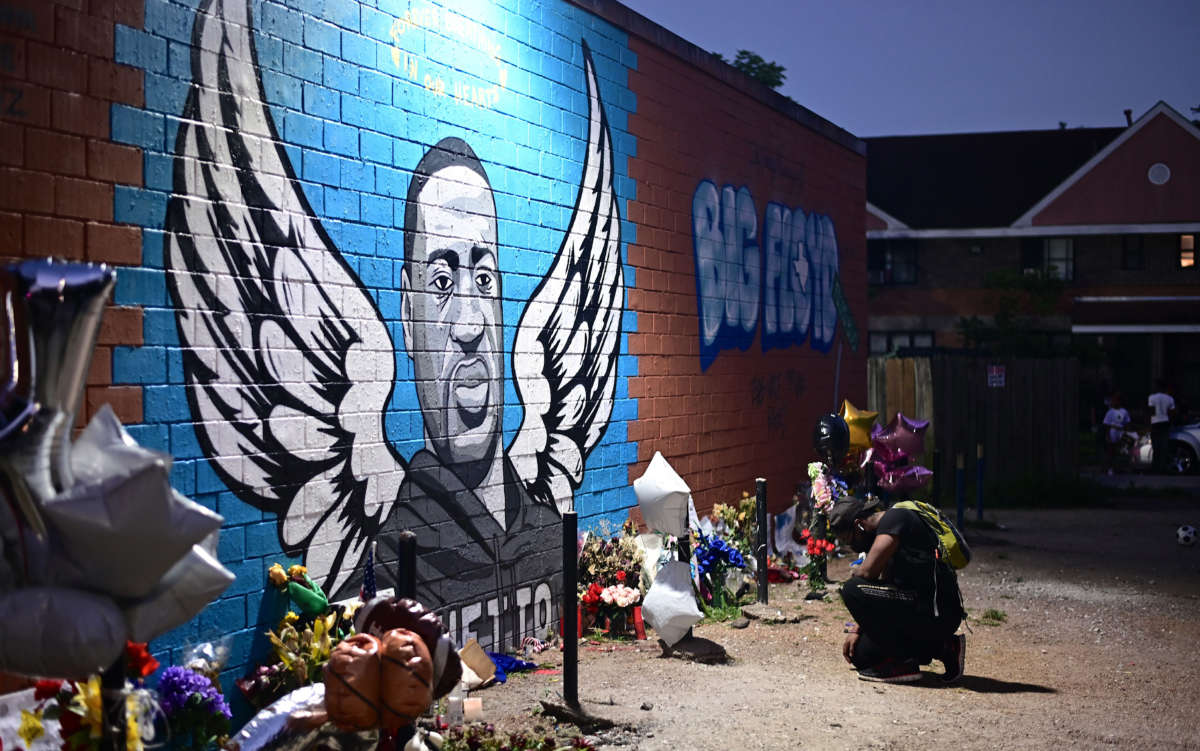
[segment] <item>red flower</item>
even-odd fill
[[[55,697],[62,688],[62,681],[49,679],[38,680],[35,685],[35,693],[34,697],[36,701],[41,701]]]
[[[126,663],[126,671],[129,676],[136,678],[144,678],[157,670],[159,666],[159,662],[147,652],[147,643],[135,643],[131,641],[127,641],[125,649]]]
[[[805,528],[801,530],[801,537],[807,539],[810,537],[811,533],[809,529]]]
[[[596,582],[592,582],[585,593],[580,598],[582,603],[591,606],[599,602],[603,588],[599,586]]]
[[[624,582],[627,576],[625,571],[618,571],[616,574],[616,579],[620,582]]]

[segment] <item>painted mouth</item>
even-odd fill
[[[459,363],[452,373],[450,378],[453,401],[465,426],[469,429],[480,426],[486,416],[490,402],[490,376],[485,362],[478,356]]]

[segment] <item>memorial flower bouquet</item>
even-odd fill
[[[35,707],[31,710],[21,709],[18,734],[28,747],[53,730],[56,723],[62,751],[91,751],[100,747],[102,728],[102,708],[100,675],[93,675],[85,681],[71,681],[50,679],[37,681],[34,690]],[[142,680],[159,668],[159,662],[149,654],[145,643],[127,642],[124,654],[126,682],[126,751],[140,751],[143,747],[143,739],[153,736],[153,723],[145,699],[150,692],[140,688]]]
[[[811,483],[811,495],[813,509],[819,513],[825,513],[839,499],[848,494],[848,488],[846,483],[831,472],[823,462],[811,462],[808,466],[808,473]]]
[[[716,504],[713,508],[712,516],[717,520],[719,527],[723,527],[723,536],[745,557],[752,556],[757,535],[756,498],[752,497],[749,492],[743,491],[740,501],[732,504]]]
[[[620,535],[607,538],[601,535],[587,534],[580,545],[578,567],[579,593],[582,602],[594,583],[599,588],[594,594],[608,587],[618,585],[635,586],[640,578],[644,555],[637,543],[636,534],[631,524],[625,524]]]
[[[622,583],[605,587],[600,593],[600,613],[608,619],[610,635],[618,635],[624,633],[633,613],[633,607],[641,601],[641,594],[639,590],[629,587]]]
[[[170,746],[174,748],[203,749],[222,745],[229,730],[231,712],[221,692],[208,677],[187,668],[172,665],[166,669],[160,678],[158,686],[159,701],[170,731]]]
[[[725,608],[732,603],[726,585],[728,573],[733,569],[743,569],[746,565],[745,557],[734,546],[720,537],[700,534],[693,554],[701,585],[701,604],[714,610]]]
[[[835,544],[830,540],[817,538],[806,528],[801,531],[801,536],[805,542],[808,561],[800,570],[800,577],[802,581],[806,580],[810,591],[817,591],[825,589],[828,583],[825,576],[827,555],[834,550]]]
[[[336,611],[314,619],[308,626],[304,625],[300,616],[294,612],[289,611],[275,629],[267,632],[267,637],[273,647],[275,662],[259,666],[249,674],[235,682],[242,694],[251,705],[261,709],[292,690],[323,680],[323,669],[333,649],[343,636],[338,629],[339,618]]]

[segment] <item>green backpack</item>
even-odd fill
[[[900,501],[891,506],[916,512],[927,526],[933,531],[939,542],[938,549],[938,558],[949,563],[955,570],[964,568],[971,561],[971,551],[965,540],[956,528],[936,507],[921,501]]]

